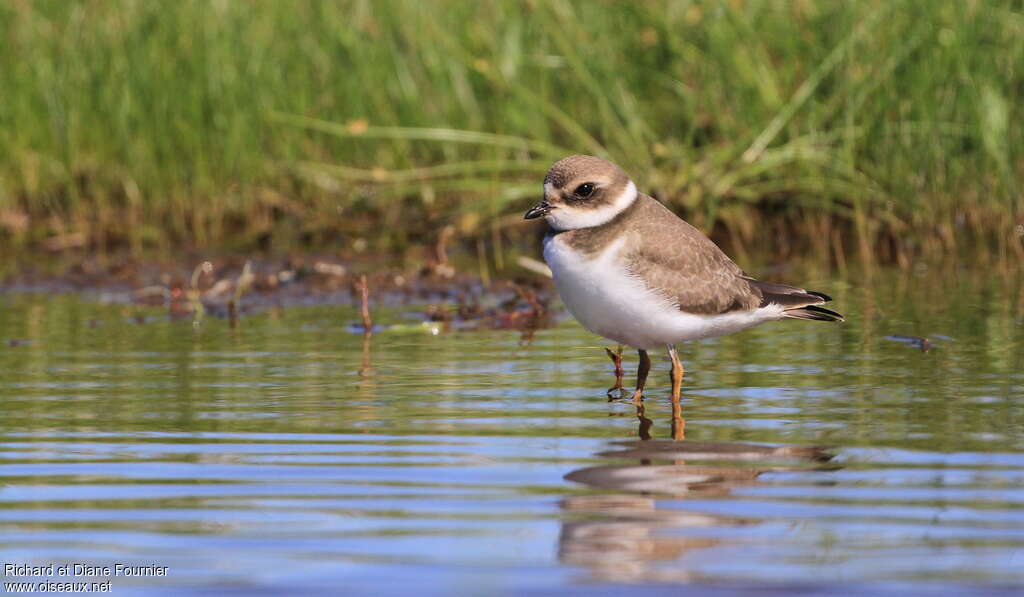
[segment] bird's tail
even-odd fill
[[[760,281],[750,278],[745,279],[760,292],[762,299],[762,306],[770,304],[780,305],[783,309],[782,317],[789,318],[823,321],[840,322],[845,320],[840,313],[818,306],[832,300],[829,296],[819,292],[806,290],[802,288],[767,282]]]
[[[802,307],[783,311],[783,317],[799,319],[836,322],[843,322],[844,318],[840,313],[815,305],[810,305]]]

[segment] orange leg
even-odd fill
[[[672,438],[676,440],[685,439],[685,421],[682,417],[681,402],[681,386],[684,374],[684,369],[679,359],[676,349],[674,345],[670,345],[668,350],[672,363],[671,377],[672,385]]]
[[[633,402],[638,403],[643,400],[643,392],[651,366],[651,362],[646,350],[638,349],[639,361],[636,388],[632,396]]]
[[[613,361],[615,369],[615,385],[608,389],[607,394],[609,401],[616,399],[613,393],[618,392],[618,398],[623,397],[624,389],[622,384],[624,373],[622,365],[622,345],[619,344],[617,351],[613,351],[605,346],[605,350],[611,360]]]

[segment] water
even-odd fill
[[[58,296],[0,294],[0,559],[3,563],[164,566],[166,576],[30,577],[26,580],[109,580],[115,594],[317,593],[430,594],[607,594],[623,590],[671,594],[805,594],[865,591],[875,594],[1010,594],[1024,586],[1024,296],[1018,280],[960,280],[954,276],[882,276],[865,288],[826,279],[815,286],[834,292],[846,325],[788,321],[681,349],[687,371],[681,424],[687,441],[672,441],[673,414],[667,399],[667,362],[658,354],[642,413],[630,403],[605,401],[612,370],[598,340],[569,321],[526,338],[518,332],[379,332],[368,342],[344,327],[358,316],[347,306],[271,309],[243,319],[235,331],[224,320],[170,321],[159,310]],[[400,313],[381,313],[382,320],[405,321]],[[627,354],[630,377],[637,359]]]

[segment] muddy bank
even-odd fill
[[[170,318],[220,317],[232,320],[267,309],[309,305],[348,305],[360,309],[364,301],[370,310],[380,307],[404,309],[424,322],[437,322],[442,328],[529,329],[549,326],[553,320],[550,305],[556,293],[549,277],[522,269],[518,275],[484,281],[478,275],[460,270],[446,261],[415,267],[347,261],[324,255],[307,255],[272,258],[219,257],[146,262],[129,259],[84,259],[58,269],[44,265],[19,264],[0,278],[0,293],[78,293],[99,301],[164,308]],[[363,321],[353,323],[353,330],[362,331]]]

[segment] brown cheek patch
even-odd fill
[[[612,205],[614,199],[622,192],[618,185],[614,185],[596,189],[588,198],[578,198],[574,195],[570,194],[565,198],[565,202],[573,207],[585,209],[597,209]]]
[[[623,231],[623,226],[628,227],[628,220],[636,212],[639,202],[635,200],[632,205],[628,207],[608,222],[600,226],[563,231],[557,233],[572,249],[588,256],[592,256],[599,253],[612,242],[614,242]]]
[[[606,194],[601,190],[599,190],[594,192],[591,196],[585,199],[576,199],[573,204],[573,206],[583,209],[597,209],[603,207],[610,206],[612,202],[606,199]]]

